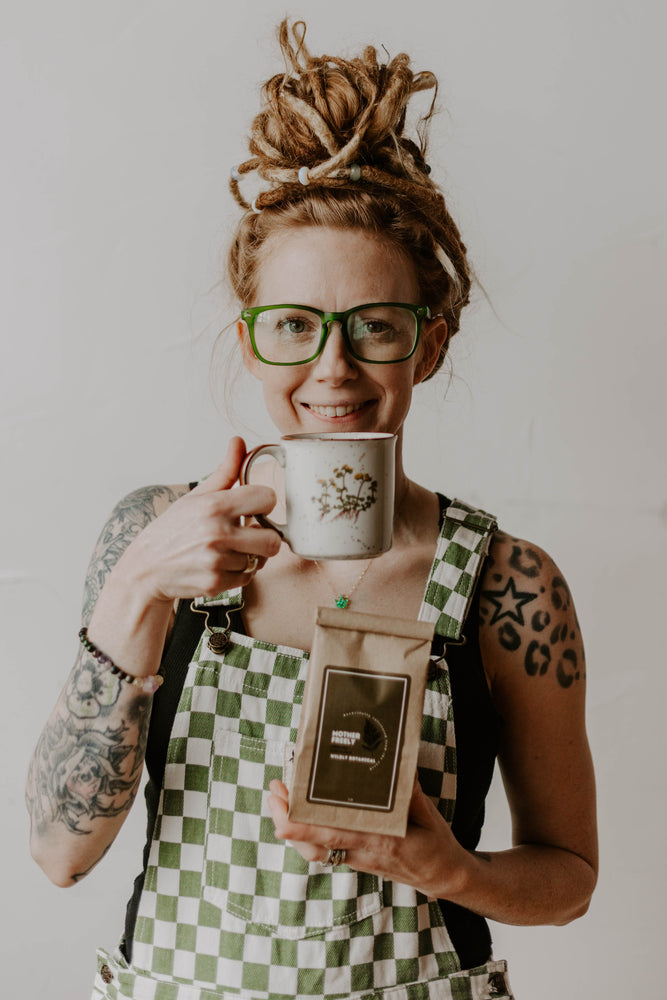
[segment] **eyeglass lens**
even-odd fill
[[[411,310],[399,305],[365,307],[347,316],[346,329],[351,348],[356,355],[370,361],[384,362],[402,360],[412,353],[417,333],[417,318]],[[288,363],[310,360],[318,351],[322,336],[322,319],[318,314],[302,307],[285,306],[280,308],[270,308],[257,313],[254,320],[254,336],[258,352],[267,362]]]

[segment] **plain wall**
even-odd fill
[[[419,390],[406,434],[406,465],[414,479],[497,512],[503,527],[548,549],[566,574],[576,598],[589,658],[589,731],[599,779],[601,879],[588,915],[565,928],[493,927],[496,955],[508,957],[516,1000],[614,1000],[662,995],[665,892],[663,722],[667,686],[663,646],[666,503],[665,460],[665,208],[664,71],[665,5],[655,0],[438,0],[339,0],[335,4],[309,1],[290,13],[307,15],[313,51],[353,52],[366,43],[412,54],[417,69],[432,69],[439,76],[441,113],[433,125],[430,163],[446,191],[488,298],[478,289],[452,347],[453,379],[441,378]],[[0,600],[4,714],[2,728],[2,996],[86,1000],[92,983],[95,945],[114,946],[143,844],[142,804],[135,808],[110,855],[88,879],[72,890],[55,889],[29,858],[23,783],[33,745],[76,654],[81,590],[89,554],[106,516],[120,496],[141,484],[194,480],[218,464],[232,430],[239,428],[251,444],[274,437],[249,378],[241,382],[234,425],[211,396],[208,363],[215,336],[235,316],[219,280],[234,209],[227,187],[229,167],[240,160],[261,81],[281,67],[272,27],[286,11],[281,3],[198,0],[4,1],[0,12],[2,281]],[[509,822],[499,784],[490,797],[485,846],[509,846]],[[220,396],[220,363],[211,382]]]

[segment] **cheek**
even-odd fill
[[[286,368],[282,369],[269,366],[262,366],[263,370],[260,377],[262,384],[263,397],[269,411],[283,408],[287,406],[292,406],[292,396],[303,380],[295,376],[293,369]]]
[[[385,387],[388,395],[392,398],[410,401],[415,384],[419,381],[418,374],[418,366],[412,358],[407,361],[402,363],[400,370],[396,372],[395,377]]]

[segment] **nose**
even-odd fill
[[[323,349],[316,362],[316,377],[321,380],[330,382],[335,385],[357,377],[358,371],[354,360],[347,351],[343,337],[340,322],[335,320],[328,323],[328,335]]]

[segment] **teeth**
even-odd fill
[[[310,404],[309,408],[316,413],[328,417],[341,417],[355,412],[360,409],[363,404],[359,404],[330,406],[322,406]]]

